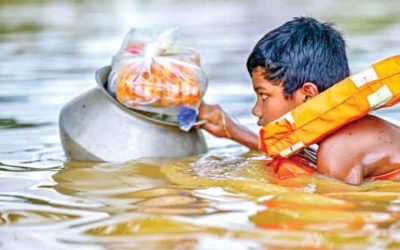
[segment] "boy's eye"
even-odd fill
[[[266,94],[261,93],[260,96],[263,101],[265,101],[267,99],[268,95]]]

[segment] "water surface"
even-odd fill
[[[177,159],[148,159],[122,164],[71,162],[66,160],[59,141],[57,119],[62,105],[74,97],[95,86],[94,75],[95,70],[110,63],[111,57],[118,49],[124,35],[133,27],[180,25],[184,43],[196,47],[201,55],[204,68],[211,80],[205,100],[210,103],[218,103],[242,123],[257,131],[256,120],[250,113],[255,99],[245,67],[246,57],[258,39],[266,32],[294,16],[309,15],[335,22],[346,38],[351,69],[357,71],[380,59],[398,53],[400,46],[400,3],[393,1],[279,1],[127,1],[123,0],[111,1],[14,1],[2,0],[0,4],[0,88],[0,249],[208,249],[369,248],[400,249],[400,184],[389,182],[366,183],[359,187],[349,186],[322,176],[305,177],[279,182],[264,170],[265,161],[261,154],[252,152],[228,140],[218,139],[206,134],[210,152],[202,156]],[[383,117],[398,124],[400,120],[398,108],[394,107],[378,113]]]

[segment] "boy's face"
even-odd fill
[[[252,110],[253,115],[257,116],[259,119],[257,123],[260,126],[264,126],[285,114],[289,111],[303,102],[302,96],[299,90],[297,90],[293,93],[291,97],[287,98],[284,95],[284,91],[283,84],[275,84],[265,79],[265,69],[259,66],[254,69],[252,73],[252,84],[257,96],[257,100],[255,105]]]

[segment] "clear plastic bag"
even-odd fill
[[[172,28],[158,34],[154,31],[148,30],[133,29],[127,34],[121,47],[117,54],[113,57],[112,70],[109,76],[108,85],[108,90],[120,103],[129,108],[141,111],[149,112],[159,115],[171,115],[176,117],[180,106],[186,106],[196,110],[200,104],[202,98],[207,88],[207,77],[200,66],[200,60],[198,55],[192,48],[184,48],[176,46],[175,41],[177,34],[177,28]]]

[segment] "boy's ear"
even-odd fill
[[[310,82],[307,82],[302,85],[301,90],[302,94],[308,99],[309,98],[311,98],[319,94],[318,88],[314,83]]]

